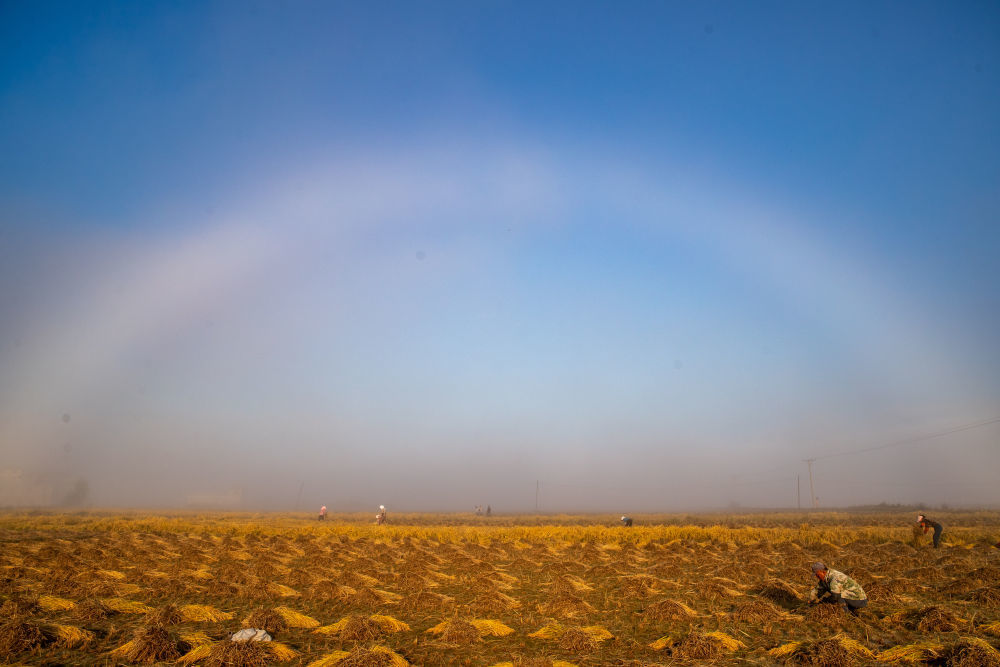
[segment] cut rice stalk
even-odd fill
[[[902,645],[890,648],[878,653],[876,657],[879,662],[896,663],[912,663],[919,664],[936,660],[940,657],[940,653],[944,650],[944,646],[939,644],[923,643],[918,644]]]
[[[299,592],[292,588],[278,583],[269,583],[266,590],[271,594],[280,597],[294,597],[301,596]]]
[[[309,663],[308,667],[330,667],[334,665],[342,665],[352,667],[366,665],[380,665],[387,664],[392,667],[408,667],[409,663],[401,656],[386,646],[377,645],[369,648],[359,646],[349,652],[343,651],[336,651],[326,655],[313,662]]]
[[[370,619],[376,623],[385,631],[391,633],[411,630],[410,626],[406,623],[388,615],[379,615],[378,614],[370,616]]]
[[[74,626],[68,625],[53,624],[51,627],[55,635],[58,642],[68,647],[76,647],[90,642],[95,638],[95,634],[85,629]]]
[[[295,611],[287,607],[277,607],[273,610],[284,618],[289,627],[296,628],[315,628],[321,625],[318,621],[308,616]]]
[[[216,622],[230,620],[234,617],[233,613],[224,612],[209,605],[203,605],[192,604],[179,607],[178,610],[185,621],[194,622]]]
[[[505,624],[498,620],[480,619],[471,619],[470,623],[475,626],[482,636],[490,636],[503,637],[514,633],[514,630]]]
[[[716,640],[721,643],[726,650],[730,652],[734,652],[747,647],[744,643],[725,633],[720,631],[716,631],[712,632],[708,632],[705,636]]]
[[[38,598],[38,606],[45,611],[52,612],[70,610],[76,608],[76,603],[70,600],[49,595],[43,595]]]
[[[674,646],[677,642],[676,638],[669,636],[664,636],[650,643],[649,647],[655,650],[662,650]]]
[[[544,626],[533,633],[527,635],[532,638],[543,639],[555,639],[562,635],[565,632],[566,628],[560,624],[555,623]]]
[[[153,608],[139,602],[122,598],[107,598],[100,600],[104,605],[113,610],[120,613],[133,614],[147,614],[153,611]]]

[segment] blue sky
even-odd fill
[[[385,502],[417,509],[460,508],[481,503],[524,510],[538,477],[550,486],[550,509],[670,509],[728,504],[787,505],[803,457],[861,447],[1000,416],[1000,230],[1000,10],[990,3],[719,4],[405,3],[5,3],[0,12],[0,301],[0,442],[10,462],[56,488],[85,475],[99,504],[177,504],[185,494],[239,486],[255,507],[278,507],[305,481],[305,500],[352,508]],[[824,503],[871,501],[997,503],[998,429],[995,425],[903,448],[831,460],[818,472]]]

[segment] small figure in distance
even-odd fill
[[[812,570],[819,582],[811,592],[809,604],[827,603],[838,604],[843,609],[857,615],[861,608],[867,606],[867,597],[861,586],[847,575],[837,570],[831,570],[822,562],[817,561],[812,564]]]
[[[380,505],[378,514],[376,514],[376,525],[383,525],[386,521],[386,510],[384,505]]]
[[[620,520],[626,528],[627,527],[632,527],[633,525],[633,520],[630,516],[622,515]]]
[[[476,516],[481,516],[482,514],[482,507],[481,505],[477,505],[476,507],[475,505],[475,512]]]
[[[919,514],[917,520],[919,526],[923,529],[923,534],[927,533],[929,529],[933,528],[933,547],[938,548],[940,544],[940,539],[943,528],[942,525],[928,518],[923,514]]]
[[[318,520],[321,521],[325,521],[327,516],[327,508],[324,504],[320,509],[319,511]]]
[[[489,517],[492,515],[492,510],[490,505],[487,505],[486,512],[486,516]]]

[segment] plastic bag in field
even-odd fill
[[[263,629],[251,628],[246,628],[234,633],[231,637],[231,641],[237,642],[254,641],[271,641],[272,637]]]

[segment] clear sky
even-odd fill
[[[5,464],[62,493],[83,478],[95,504],[172,505],[189,495],[242,488],[248,506],[281,508],[326,503],[333,508],[466,509],[488,503],[498,510],[531,510],[540,479],[543,509],[631,511],[743,505],[793,505],[803,459],[846,452],[1000,417],[1000,13],[996,3],[596,3],[592,2],[130,3],[3,2],[0,11],[0,441]],[[876,502],[1000,503],[1000,427],[996,423],[928,440],[816,462],[816,493],[826,506]]]

